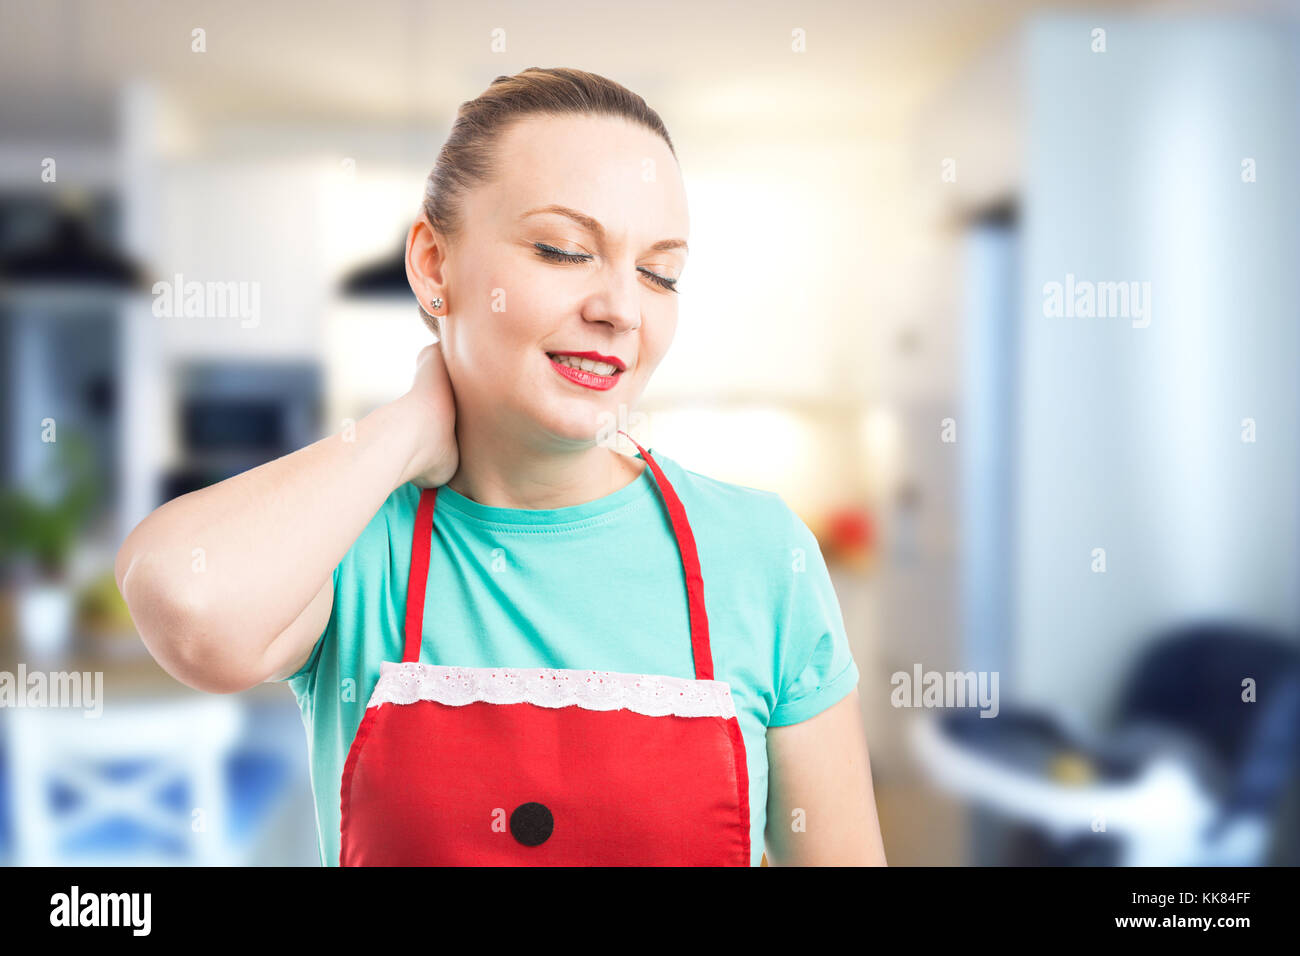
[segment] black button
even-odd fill
[[[536,846],[546,841],[552,833],[554,824],[553,817],[549,809],[543,804],[536,802],[530,802],[519,805],[510,816],[510,831],[517,841],[526,846]]]

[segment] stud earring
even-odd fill
[[[431,300],[431,307],[435,309],[442,307],[443,302],[442,297],[436,297]]]

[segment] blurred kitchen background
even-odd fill
[[[525,66],[572,66],[608,75],[641,94],[664,117],[684,168],[693,230],[677,340],[646,394],[639,439],[706,475],[779,492],[820,537],[854,648],[885,845],[891,864],[1294,863],[1299,859],[1300,639],[1300,184],[1300,16],[1290,3],[842,2],[654,5],[374,2],[0,2],[0,7],[0,520],[0,669],[102,673],[102,715],[0,702],[0,859],[7,862],[318,864],[304,730],[289,688],[270,684],[236,696],[199,695],[162,673],[135,634],[113,582],[112,558],[128,531],[162,502],[306,445],[404,392],[426,333],[400,267],[403,239],[457,104]],[[258,292],[257,311],[204,319],[155,314],[155,282],[211,281]],[[1150,283],[1145,315],[1057,315],[1044,305],[1046,283]],[[971,707],[933,707],[898,683],[927,672],[998,676],[996,718]]]

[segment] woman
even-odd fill
[[[464,104],[428,182],[423,207],[407,238],[407,277],[437,342],[421,351],[412,388],[340,434],[164,505],[131,532],[117,558],[118,582],[147,646],[164,669],[192,687],[220,694],[285,679],[299,700],[309,738],[323,864],[739,864],[810,864],[885,864],[858,705],[858,673],[816,538],[776,494],[708,479],[638,444],[635,457],[616,452],[606,422],[625,421],[673,339],[688,227],[686,198],[672,143],[658,115],[629,90],[591,73],[533,68],[495,81],[481,97]]]

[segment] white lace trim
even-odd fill
[[[501,704],[528,703],[555,708],[575,705],[588,710],[626,709],[649,716],[737,716],[728,683],[722,681],[689,679],[668,676],[571,669],[469,667],[383,661],[379,680],[367,705],[373,708],[385,703],[409,704],[422,699],[458,706],[479,701]]]

